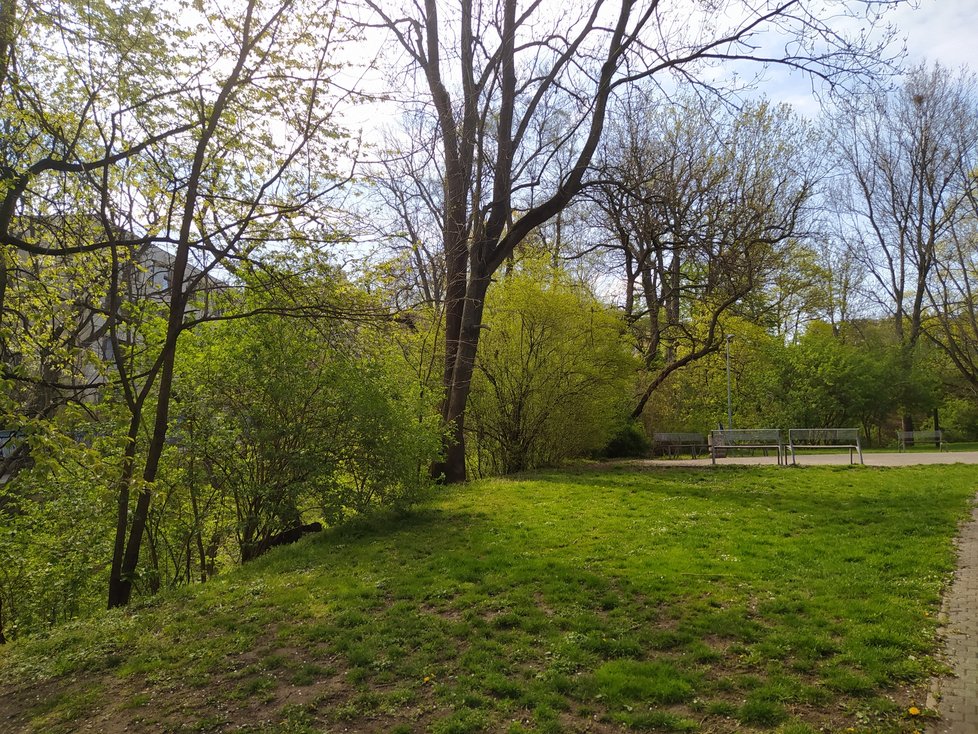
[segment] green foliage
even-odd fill
[[[2,605],[2,632],[9,638],[39,632],[54,624],[88,613],[101,597],[106,559],[110,556],[107,528],[111,527],[114,463],[118,449],[104,433],[105,425],[96,426],[82,410],[69,409],[50,420],[25,421],[22,416],[11,416],[24,433],[32,458],[31,463],[0,485],[0,601]]]
[[[867,438],[888,443],[896,427],[901,407],[907,406],[926,422],[941,398],[941,375],[946,371],[934,351],[922,343],[909,359],[894,341],[885,325],[870,321],[838,328],[815,320],[790,344],[753,323],[730,319],[728,329],[734,337],[730,344],[733,410],[735,427],[859,427]],[[725,352],[719,352],[670,377],[650,404],[646,418],[657,430],[708,430],[726,422],[726,377]]]
[[[636,458],[646,456],[651,446],[649,439],[642,425],[635,421],[628,421],[619,428],[601,452],[602,456],[608,458]]]
[[[406,507],[418,499],[427,486],[427,467],[437,454],[440,440],[433,411],[424,404],[398,353],[391,351],[385,325],[354,326],[331,317],[305,319],[277,314],[290,306],[281,294],[258,292],[245,298],[244,308],[272,311],[251,318],[214,323],[185,337],[185,359],[178,393],[175,439],[180,441],[184,467],[201,467],[193,477],[185,476],[200,496],[218,494],[232,501],[236,518],[234,529],[244,559],[248,559],[268,536],[298,524],[304,513],[312,512],[331,524],[375,507]],[[323,279],[303,287],[337,291],[327,297],[351,296],[342,284]]]
[[[945,399],[940,409],[941,427],[949,432],[952,441],[971,440],[978,438],[978,401],[974,396],[956,397],[951,396]]]
[[[472,462],[480,474],[510,473],[547,465],[603,448],[611,438],[624,413],[633,362],[624,345],[622,319],[581,286],[570,283],[564,272],[530,260],[493,286],[487,299],[476,374],[473,380],[466,427],[474,441]]]
[[[795,345],[786,350],[787,362],[781,369],[788,414],[795,425],[806,427],[868,425],[884,420],[897,406],[894,391],[894,353],[884,345],[875,349],[865,342],[855,345],[838,338],[828,324],[813,322]]]

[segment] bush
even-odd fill
[[[602,304],[582,286],[572,284],[563,272],[530,263],[505,277],[490,291],[485,310],[485,326],[467,414],[476,474],[510,473],[555,464],[566,458],[596,453],[608,444],[619,424],[632,374],[633,361],[621,338],[623,327],[620,315]]]
[[[608,443],[601,452],[601,456],[608,458],[639,458],[647,456],[651,448],[651,444],[642,425],[634,420],[624,424]]]
[[[198,497],[195,506],[208,507],[205,497],[227,498],[216,535],[237,540],[242,560],[250,559],[269,536],[309,521],[308,512],[331,524],[378,507],[404,508],[418,499],[429,484],[428,467],[440,452],[441,436],[437,414],[422,402],[420,390],[382,329],[394,326],[351,324],[325,318],[309,319],[264,314],[240,321],[220,322],[194,332],[186,342],[179,392],[179,419],[172,436],[181,445],[179,465],[188,469],[171,477],[178,483],[193,483],[189,493]],[[189,467],[205,468],[190,477]]]

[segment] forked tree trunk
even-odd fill
[[[443,417],[448,430],[443,461],[434,466],[434,475],[448,483],[464,482],[466,477],[465,409],[470,392],[482,322],[486,294],[490,281],[489,275],[470,279],[461,303],[461,317],[458,321],[458,331],[453,341],[450,334],[447,338],[455,343],[455,357],[450,376],[446,369],[445,399]]]

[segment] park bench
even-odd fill
[[[795,457],[797,448],[806,449],[849,449],[850,464],[854,463],[854,452],[858,453],[860,464],[864,464],[858,428],[821,428],[815,429],[807,428],[805,429],[788,429],[788,447],[791,454],[792,465],[796,463]]]
[[[716,465],[716,459],[725,457],[731,450],[763,450],[766,457],[767,451],[773,449],[777,451],[778,464],[782,465],[784,446],[780,429],[722,429],[710,431],[710,450],[712,463]]]
[[[671,457],[683,454],[689,454],[695,459],[699,454],[707,451],[708,442],[704,434],[687,432],[659,432],[653,434],[653,453],[657,455],[666,455]]]
[[[939,430],[923,431],[896,431],[901,453],[909,446],[916,446],[922,444],[933,444],[938,447],[939,452],[945,450],[944,446],[943,431]]]

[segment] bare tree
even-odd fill
[[[435,158],[441,171],[441,205],[437,220],[446,269],[444,399],[442,414],[450,433],[445,462],[434,470],[448,481],[465,480],[464,414],[477,352],[485,296],[493,275],[529,233],[565,209],[584,186],[586,175],[604,132],[609,103],[618,90],[641,79],[705,87],[718,77],[709,68],[728,62],[756,61],[784,64],[839,84],[851,73],[878,69],[885,58],[885,43],[867,49],[865,34],[853,41],[840,30],[851,17],[877,18],[877,11],[896,3],[879,1],[742,0],[725,4],[726,13],[718,13],[716,2],[667,2],[663,0],[624,0],[616,5],[604,1],[556,8],[536,0],[520,7],[516,0],[493,3],[464,0],[452,5],[432,0],[400,6],[369,0],[374,23],[390,32],[407,64],[397,83],[421,98],[415,108],[431,114],[439,145]],[[767,54],[764,34],[778,35],[777,50]],[[561,154],[572,149],[571,164],[564,168]],[[559,114],[560,126],[550,123]]]
[[[942,243],[954,241],[956,228],[967,211],[967,201],[974,196],[976,182],[972,174],[978,161],[978,97],[975,76],[963,72],[954,74],[938,65],[929,68],[920,64],[909,71],[904,85],[892,94],[874,99],[866,109],[845,108],[834,126],[844,182],[840,202],[843,214],[842,236],[853,256],[861,262],[869,275],[868,290],[880,310],[889,315],[897,341],[901,346],[905,371],[909,373],[916,346],[922,335],[928,285],[940,263]],[[904,404],[904,429],[912,429],[911,405]]]
[[[734,113],[717,101],[705,106],[694,100],[657,107],[654,99],[635,94],[607,138],[594,200],[601,211],[607,245],[624,271],[626,317],[632,325],[644,363],[646,386],[634,408],[633,417],[640,416],[653,393],[672,373],[718,350],[723,342],[722,319],[728,312],[750,308],[755,320],[778,307],[782,295],[774,293],[775,277],[797,253],[797,239],[804,237],[804,213],[811,196],[815,171],[807,151],[811,141],[807,131],[786,107],[772,108],[763,103]]]
[[[929,318],[924,319],[922,327],[925,335],[945,353],[974,392],[978,394],[978,198],[974,189],[968,192],[968,212],[953,229],[951,236],[941,243],[936,264],[928,285]]]

